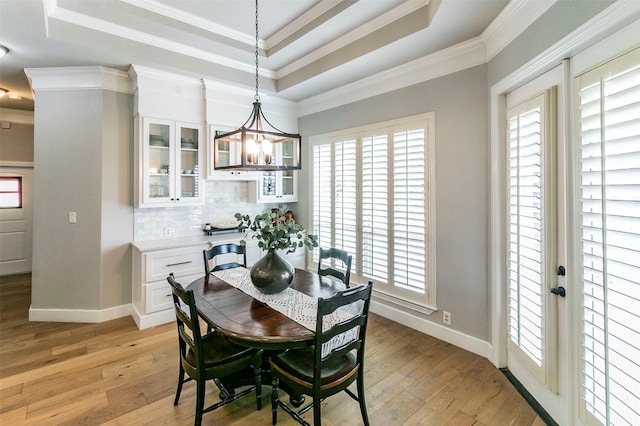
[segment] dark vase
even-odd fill
[[[250,270],[250,276],[253,284],[261,293],[270,294],[278,293],[288,288],[292,281],[295,273],[295,269],[288,261],[283,258],[273,249],[269,249],[266,255],[256,262]]]

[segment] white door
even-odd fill
[[[505,279],[507,339],[507,368],[549,412],[559,423],[564,424],[566,412],[568,377],[559,366],[568,364],[565,298],[560,294],[565,286],[562,268],[566,269],[565,201],[563,149],[564,68],[563,64],[507,95],[506,133],[506,201]]]
[[[577,75],[575,79],[577,184],[576,211],[576,268],[579,272],[576,282],[578,299],[579,347],[578,379],[580,420],[588,425],[640,425],[640,46],[631,51]]]
[[[640,425],[640,48],[631,41],[640,29],[639,20],[634,30],[618,32],[608,40],[571,58],[571,72],[565,68],[567,63],[507,95],[507,117],[506,192],[505,291],[508,301],[505,312],[507,328],[507,367],[554,419],[561,425]],[[550,293],[565,287],[566,298]],[[558,275],[558,266],[565,266],[565,275]],[[557,129],[553,130],[553,120],[557,120]],[[574,124],[569,132],[567,122]],[[550,113],[555,105],[556,114]]]
[[[33,169],[17,167],[0,167],[0,276],[31,272],[32,262],[32,232],[33,226],[32,219],[33,215],[32,192]]]

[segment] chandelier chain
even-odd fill
[[[259,67],[259,53],[258,48],[259,50],[258,43],[259,39],[258,22],[258,0],[256,0],[255,13],[255,34],[256,32],[255,41],[255,59],[256,69],[255,80],[256,92],[254,98],[257,101],[261,100],[258,91],[258,83],[259,77],[258,73]]]

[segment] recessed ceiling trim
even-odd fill
[[[216,35],[222,36],[252,47],[255,46],[255,37],[250,36],[230,28],[192,14],[187,13],[177,8],[152,0],[119,0],[133,6],[165,17],[174,20],[196,27]],[[259,40],[259,47],[263,48],[264,44],[264,40]]]
[[[381,29],[404,17],[416,12],[425,6],[429,5],[432,0],[417,0],[403,3],[399,6],[379,16],[365,24],[349,32],[327,44],[275,71],[275,78],[280,79],[303,68],[313,64],[315,62]],[[429,25],[429,22],[425,22],[425,27]]]
[[[299,112],[300,117],[308,115],[396,90],[486,63],[486,47],[479,36],[432,54],[358,81],[323,93],[298,102]]]
[[[350,0],[348,1],[342,0],[338,2],[319,2],[299,17],[283,27],[265,40],[265,46],[268,56],[280,50],[310,31],[318,27],[320,24],[325,22],[357,2],[357,0]]]
[[[81,27],[130,40],[150,46],[203,60],[239,70],[244,72],[255,73],[255,68],[253,64],[248,64],[197,48],[143,32],[59,7],[55,7],[48,13],[47,20],[51,19],[73,24]],[[270,70],[261,68],[259,74],[268,78],[274,78],[274,73]]]

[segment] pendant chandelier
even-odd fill
[[[260,98],[258,91],[258,61],[259,57],[258,48],[258,0],[256,0],[255,25],[256,32],[255,45],[255,61],[256,65],[255,82],[255,93],[252,113],[246,122],[238,129],[228,132],[217,131],[214,140],[214,168],[218,170],[245,170],[266,171],[297,170],[301,169],[301,135],[283,132],[271,125],[262,112]]]

